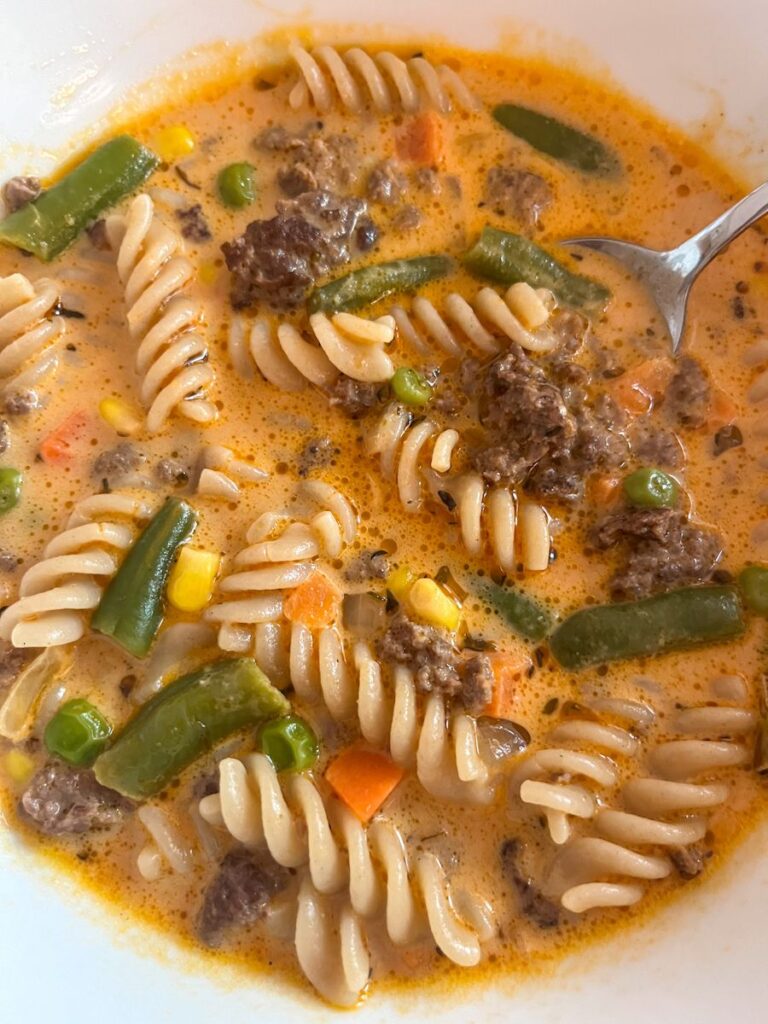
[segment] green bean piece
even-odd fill
[[[112,727],[97,708],[88,700],[77,698],[67,702],[60,707],[48,723],[44,731],[44,743],[48,752],[74,765],[91,765],[102,751],[112,733]]]
[[[513,104],[502,104],[495,107],[492,113],[495,120],[506,129],[536,149],[581,171],[591,174],[608,175],[617,173],[620,169],[619,161],[615,154],[599,140],[556,119],[529,108]]]
[[[145,657],[163,620],[166,582],[178,548],[192,536],[197,524],[197,515],[187,503],[176,498],[169,498],[156,514],[131,548],[122,564],[105,591],[91,621],[93,629],[113,638],[118,644],[137,657]]]
[[[21,472],[13,468],[2,468],[0,471],[0,516],[4,515],[17,506],[21,498],[23,478]]]
[[[407,405],[414,406],[421,406],[428,403],[432,395],[432,387],[428,381],[414,369],[409,367],[400,367],[395,372],[390,382],[393,392],[398,400]]]
[[[635,506],[653,508],[671,508],[676,505],[679,494],[679,486],[676,480],[658,468],[641,468],[628,475],[624,480],[623,485],[626,496],[630,503]]]
[[[573,614],[558,627],[550,638],[550,648],[557,661],[567,669],[581,669],[597,663],[656,655],[672,650],[713,643],[740,635],[745,629],[741,600],[737,589],[729,586],[704,586],[684,588],[635,602],[588,607]]]
[[[738,580],[742,595],[746,604],[751,610],[764,617],[768,617],[768,567],[756,565],[751,565],[744,568],[739,575]]]
[[[352,272],[313,290],[309,297],[308,304],[309,311],[332,313],[358,309],[372,304],[394,293],[413,291],[423,284],[448,274],[452,266],[451,260],[446,256],[434,255],[371,265]]]
[[[503,586],[493,583],[488,583],[481,588],[481,593],[505,622],[517,633],[527,639],[537,642],[541,641],[551,630],[554,619],[548,610],[517,588]]]
[[[299,716],[291,714],[287,716],[271,720],[262,726],[259,733],[259,743],[261,751],[265,754],[278,772],[286,771],[303,772],[313,767],[319,757],[319,744],[315,734],[307,722]]]
[[[239,730],[254,727],[289,710],[289,703],[250,657],[215,661],[173,681],[146,703],[116,737],[111,746],[96,760],[94,768],[98,781],[132,799],[141,800],[161,792],[187,767],[222,741]]]
[[[226,206],[237,209],[243,208],[251,204],[256,199],[256,191],[254,179],[255,169],[253,165],[248,162],[237,162],[224,167],[219,173],[217,179],[217,188],[220,199]]]
[[[140,187],[158,165],[158,157],[134,138],[124,135],[110,140],[98,148],[37,199],[11,214],[0,223],[0,241],[31,253],[49,263],[70,245],[84,228],[103,212]]]
[[[550,289],[562,303],[573,306],[603,308],[612,294],[609,290],[594,280],[573,273],[547,252],[523,236],[486,226],[477,242],[462,258],[466,268],[480,276],[507,285],[523,281],[534,287],[545,287]]]

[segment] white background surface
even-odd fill
[[[754,181],[768,176],[768,6],[764,0],[645,0],[552,0],[536,8],[519,0],[389,0],[375,11],[391,32],[413,37],[438,31],[467,45],[529,47],[568,57],[600,73],[610,72],[620,83],[724,152]],[[439,1015],[444,1022],[526,1024],[721,1022],[756,1024],[768,1019],[768,828],[745,847],[723,873],[644,927],[562,965],[551,979],[523,985],[500,978],[491,988],[460,990],[449,998],[421,1000],[414,994],[392,1006],[378,993],[355,1015],[358,1022],[414,1021]],[[202,970],[193,959],[168,948],[166,940],[113,920],[107,908],[82,895],[15,844],[3,827],[0,838],[0,1022],[22,1024],[161,1024],[165,1022],[247,1024],[329,1020],[337,1014],[317,1002],[274,989],[266,982]],[[126,86],[142,82],[162,63],[199,44],[223,38],[237,40],[314,12],[307,4],[274,0],[272,5],[239,0],[164,0],[32,0],[19,4],[1,0],[0,11],[0,178],[20,169],[44,171],[59,159],[72,135],[97,126]],[[360,22],[366,8],[359,2],[326,0],[315,5],[325,21]],[[344,35],[364,40],[366,31]]]

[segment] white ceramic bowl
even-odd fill
[[[0,180],[20,170],[44,171],[92,133],[125,92],[189,49],[216,40],[240,41],[275,27],[315,18],[352,27],[338,31],[338,39],[428,36],[436,32],[469,46],[543,51],[608,76],[726,156],[752,182],[768,176],[768,87],[765,76],[768,9],[764,0],[550,0],[545,6],[514,0],[387,0],[386,9],[370,4],[368,26],[360,0],[280,0],[280,4],[241,0],[194,3],[186,0],[27,0],[26,4],[2,0],[0,24]],[[360,1024],[398,1019],[405,1023],[440,1014],[444,1021],[543,1024],[622,1020],[622,1024],[712,1023],[730,1018],[746,1024],[767,1019],[768,827],[752,837],[720,874],[644,925],[562,963],[550,978],[523,983],[499,978],[490,986],[464,988],[443,997],[407,995],[392,1000],[378,993],[355,1015]],[[226,1020],[230,1024],[328,1020],[333,1012],[318,1002],[259,978],[213,971],[197,958],[168,948],[167,941],[114,916],[19,847],[5,831],[0,837],[0,1021],[18,1024],[157,1024],[181,1021],[187,1024]],[[207,60],[205,50],[186,66]]]

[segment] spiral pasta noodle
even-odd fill
[[[357,46],[342,53],[330,46],[322,45],[310,51],[294,44],[290,49],[290,55],[299,72],[299,80],[290,91],[289,104],[296,110],[311,102],[319,112],[324,113],[339,105],[348,112],[360,115],[370,106],[378,115],[396,112],[414,113],[426,107],[447,115],[456,107],[469,110],[478,108],[478,103],[458,74],[446,65],[434,65],[420,55],[404,61],[391,52],[381,51],[370,55]]]
[[[510,796],[542,812],[546,818],[550,835],[554,843],[562,846],[571,836],[570,818],[592,819],[598,810],[594,789],[612,790],[620,780],[617,758],[631,758],[637,754],[639,744],[628,725],[648,725],[653,721],[654,713],[647,705],[634,701],[607,698],[598,705],[601,710],[609,712],[623,724],[618,725],[596,720],[586,708],[582,715],[563,720],[548,734],[547,741],[555,744],[528,755],[509,780]],[[593,788],[588,788],[576,779],[587,781]]]
[[[451,475],[454,451],[461,439],[454,429],[441,430],[436,422],[428,417],[414,422],[412,412],[398,403],[392,403],[386,408],[366,443],[367,454],[378,458],[384,477],[395,482],[400,502],[408,512],[418,511],[422,504],[425,483],[433,494],[457,519],[463,544],[470,554],[477,556],[482,553],[487,539],[498,565],[506,572],[513,570],[519,560],[527,571],[543,571],[549,567],[551,545],[549,517],[544,507],[525,499],[518,499],[511,488],[503,486],[487,487],[480,474],[470,471]]]
[[[347,313],[337,313],[331,319],[325,313],[313,313],[309,319],[309,326],[316,344],[306,340],[295,326],[281,322],[275,332],[267,321],[259,319],[251,327],[249,341],[251,359],[267,381],[282,390],[295,391],[303,389],[308,383],[327,391],[341,374],[365,383],[383,383],[392,377],[395,368],[385,348],[395,337],[395,325],[390,315],[370,320]],[[244,338],[241,325],[236,322],[230,334],[230,351],[236,350],[233,360],[238,368],[246,361],[242,352]]]
[[[753,733],[758,718],[750,709],[721,705],[684,708],[676,713],[670,725],[680,738],[663,741],[650,750],[647,776],[631,778],[621,789],[623,809],[608,807],[599,810],[594,819],[595,835],[575,838],[564,847],[555,862],[549,884],[565,908],[577,914],[599,907],[632,905],[642,898],[642,881],[665,878],[673,868],[667,856],[645,852],[647,848],[684,849],[705,838],[707,815],[726,802],[730,792],[729,782],[717,780],[718,773],[750,764],[752,753],[744,738]]]
[[[278,671],[276,647],[281,636],[280,621],[283,616],[284,594],[302,583],[314,572],[314,564],[321,555],[337,558],[345,546],[354,542],[357,534],[357,515],[349,500],[332,486],[321,481],[306,481],[300,492],[322,508],[307,522],[292,518],[281,528],[287,517],[277,513],[267,512],[257,518],[247,531],[248,546],[235,556],[233,572],[223,578],[219,587],[220,595],[228,598],[206,609],[206,621],[219,625],[218,644],[224,650],[242,653],[251,651],[268,674]],[[277,536],[273,536],[276,529],[281,529]]]
[[[66,329],[64,318],[55,315],[60,296],[59,286],[53,280],[43,278],[33,284],[19,272],[0,278],[0,380],[4,396],[23,390],[33,389],[39,381],[57,368],[60,349]]]
[[[481,902],[475,899],[475,911],[459,913],[455,906],[452,888],[436,855],[422,850],[410,861],[401,832],[385,818],[376,818],[366,828],[342,802],[323,796],[315,783],[306,775],[296,775],[282,781],[265,755],[251,754],[242,759],[226,758],[220,762],[220,792],[201,799],[200,815],[211,824],[223,827],[238,841],[250,847],[265,846],[278,864],[288,868],[306,867],[313,886],[323,896],[348,895],[351,909],[363,919],[383,918],[389,940],[400,947],[431,938],[447,958],[462,966],[475,966],[481,959],[481,933],[487,925]]]
[[[526,283],[518,282],[509,287],[503,297],[490,287],[483,287],[471,302],[454,291],[444,298],[441,311],[428,299],[418,295],[412,302],[410,315],[401,305],[391,310],[400,338],[422,353],[428,354],[432,345],[448,357],[462,357],[468,348],[482,355],[498,354],[504,340],[512,341],[533,353],[548,353],[558,345],[558,339],[547,323],[556,304],[553,294],[547,289],[534,289]]]
[[[151,198],[143,193],[132,201],[126,213],[107,217],[107,232],[113,249],[117,251],[117,273],[124,287],[129,332],[139,343],[136,358],[136,370],[141,377],[140,398],[147,411],[147,429],[151,434],[161,430],[172,412],[176,411],[199,424],[211,423],[217,416],[216,406],[205,397],[215,377],[208,360],[208,348],[200,332],[201,311],[184,291],[194,275],[194,267],[184,254],[181,237],[156,216]]]
[[[259,483],[269,478],[269,474],[250,463],[238,458],[232,449],[223,445],[207,445],[202,452],[202,467],[195,492],[203,496],[238,501],[241,493],[241,484]]]
[[[194,861],[194,851],[190,843],[182,834],[166,810],[155,804],[143,804],[137,812],[137,817],[150,836],[148,843],[142,848],[137,857],[137,868],[142,877],[148,881],[156,881],[161,875],[165,864],[176,874],[186,874],[191,871]]]
[[[105,585],[117,570],[120,558],[134,542],[134,523],[146,521],[152,513],[152,506],[144,500],[117,492],[94,495],[78,503],[69,517],[65,530],[48,543],[45,549],[42,560],[27,570],[21,580],[19,598],[0,615],[0,639],[9,641],[16,647],[47,647],[73,643],[85,635],[87,615],[98,606]]]

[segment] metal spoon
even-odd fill
[[[698,275],[731,241],[768,212],[768,182],[761,185],[723,214],[675,249],[659,251],[607,237],[585,237],[568,239],[560,244],[583,246],[611,256],[623,264],[647,286],[666,322],[672,342],[672,352],[676,355],[680,346],[685,324],[687,301],[691,287]]]

